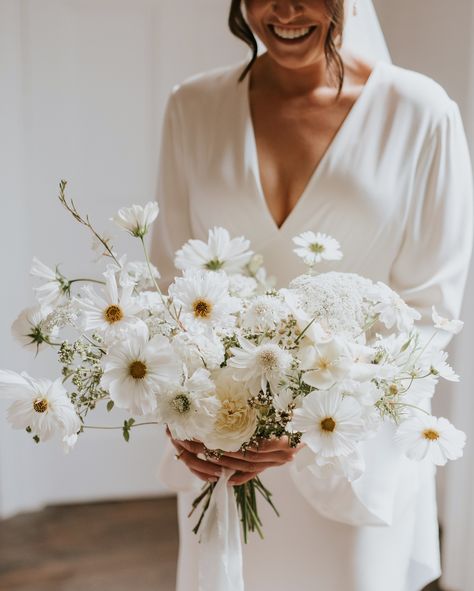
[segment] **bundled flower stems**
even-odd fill
[[[112,220],[143,245],[144,261],[129,261],[115,252],[110,240],[99,234],[66,196],[66,182],[60,182],[60,201],[77,221],[91,231],[102,252],[102,268],[93,279],[71,278],[35,259],[30,272],[40,281],[35,290],[36,305],[20,313],[11,330],[20,343],[36,352],[49,346],[56,349],[61,370],[53,381],[7,370],[0,371],[0,397],[13,399],[7,415],[13,427],[26,430],[37,443],[57,436],[68,450],[92,427],[91,416],[98,405],[126,410],[130,417],[119,426],[128,442],[132,430],[142,425],[166,425],[174,439],[200,441],[210,462],[229,452],[257,450],[265,440],[286,437],[289,445],[302,448],[294,458],[298,469],[308,468],[321,479],[336,474],[353,481],[365,472],[360,443],[373,436],[386,421],[396,424],[395,442],[408,458],[442,465],[461,456],[466,436],[445,419],[432,416],[427,409],[439,378],[457,382],[459,378],[447,363],[447,354],[435,345],[438,331],[458,333],[463,322],[442,318],[433,307],[433,334],[425,343],[415,323],[421,316],[387,286],[352,273],[328,272],[317,274],[317,264],[323,260],[336,262],[343,257],[336,239],[309,230],[294,238],[295,254],[303,260],[308,271],[278,290],[264,269],[262,257],[252,252],[245,237],[231,237],[225,228],[211,228],[207,242],[190,239],[175,255],[177,275],[166,294],[158,287],[159,271],[150,263],[143,239],[160,211],[156,202],[121,209]],[[259,497],[273,506],[270,492],[259,477],[233,488],[233,499],[229,499],[227,470],[218,482],[207,482],[194,504],[194,532],[202,531],[203,543],[213,544],[212,521],[205,517],[221,501],[241,523],[244,542],[253,530],[264,536],[257,503]],[[75,334],[72,342],[62,334]],[[235,560],[242,560],[234,547]]]

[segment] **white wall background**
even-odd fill
[[[35,360],[12,342],[8,332],[12,319],[32,300],[28,270],[33,254],[50,264],[63,263],[64,273],[94,273],[89,236],[67,216],[56,200],[58,179],[66,178],[81,210],[90,213],[101,229],[114,230],[106,220],[118,207],[134,202],[144,202],[153,197],[162,111],[171,86],[191,73],[243,58],[247,51],[226,30],[227,0],[0,0],[0,262],[3,273],[0,294],[0,367],[28,371],[37,376],[53,376],[57,367],[53,355],[41,355]],[[136,429],[129,444],[122,443],[120,432],[88,432],[73,453],[66,457],[54,442],[36,446],[24,433],[11,431],[4,419],[5,404],[0,404],[0,517],[56,502],[162,494],[166,492],[155,476],[164,434],[151,428]],[[470,0],[396,0],[374,0],[396,64],[426,73],[440,82],[461,106],[469,139],[474,147],[474,3]],[[467,305],[474,295],[474,281],[470,279],[464,312],[467,327],[455,346],[456,367],[463,376],[463,386],[442,393],[438,405],[472,436],[466,457],[444,471],[441,480],[441,515],[445,524],[445,585],[452,591],[474,590],[474,564],[466,557],[474,555],[474,515],[470,507],[474,484],[474,430],[469,422],[474,415],[474,369],[470,353],[474,331],[474,311]],[[134,243],[121,236],[117,245],[130,249]],[[95,416],[96,424],[110,418]]]

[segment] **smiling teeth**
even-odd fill
[[[294,39],[305,36],[310,32],[310,27],[301,28],[297,29],[291,29],[281,28],[274,25],[273,29],[276,35],[284,39]]]

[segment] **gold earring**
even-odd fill
[[[357,0],[354,0],[353,7],[353,16],[357,16],[358,12],[358,5]]]

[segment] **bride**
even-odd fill
[[[340,241],[345,257],[336,267],[387,283],[421,313],[428,334],[432,303],[445,316],[458,317],[470,255],[472,194],[470,160],[458,106],[436,82],[420,74],[392,65],[370,0],[278,0],[232,0],[229,21],[231,31],[250,46],[252,60],[198,75],[173,88],[164,119],[158,194],[161,212],[151,251],[162,274],[163,288],[172,281],[174,252],[191,237],[207,241],[209,227],[225,226],[233,236],[245,235],[264,256],[266,267],[281,286],[305,270],[292,253],[292,237],[306,230],[325,232]],[[251,457],[231,453],[213,462],[203,460],[201,444],[172,440],[161,467],[162,479],[178,493],[180,541],[177,591],[198,590],[197,561],[198,543],[186,514],[203,481],[217,478],[222,465],[235,470],[232,482],[241,484],[259,473],[274,495],[280,519],[261,503],[266,540],[251,539],[244,549],[244,574],[247,591],[418,591],[440,574],[437,520],[433,468],[404,459],[393,448],[389,426],[363,445],[366,473],[350,484],[343,477],[318,478],[308,471],[296,472],[292,461],[296,452],[281,439]],[[267,50],[258,57],[256,36]]]

